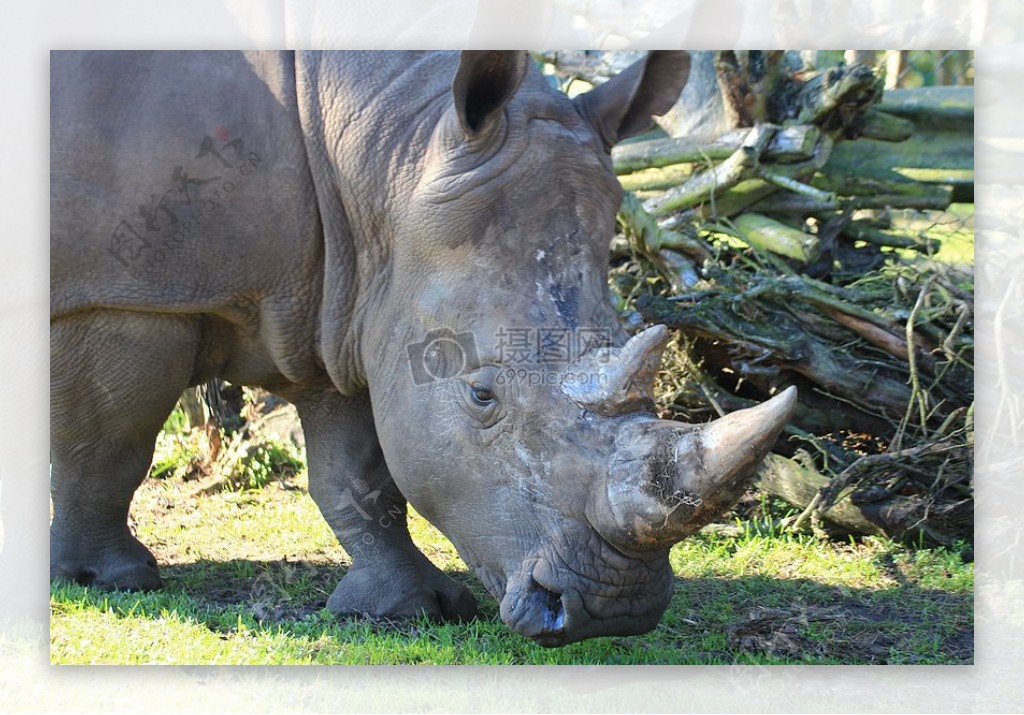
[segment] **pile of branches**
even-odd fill
[[[801,406],[759,475],[760,489],[797,507],[786,526],[834,534],[881,534],[910,541],[947,544],[973,539],[973,277],[970,269],[933,260],[941,242],[928,232],[952,201],[972,201],[973,106],[936,99],[926,90],[883,94],[883,71],[863,65],[838,65],[820,71],[793,67],[780,52],[748,53],[714,52],[715,91],[732,129],[715,135],[646,139],[615,148],[612,159],[627,194],[619,215],[620,233],[613,245],[612,283],[624,313],[637,324],[663,323],[678,332],[661,379],[665,416],[698,422],[756,403],[793,384],[799,388]],[[893,167],[916,167],[918,175],[896,174]],[[580,66],[558,71],[578,75]]]

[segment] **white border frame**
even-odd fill
[[[778,0],[645,1],[639,0],[375,0],[368,2],[313,0],[182,0],[160,3],[64,0],[14,1],[0,5],[5,70],[0,76],[3,151],[0,274],[0,485],[8,548],[0,553],[0,579],[7,585],[0,606],[0,700],[5,711],[262,712],[293,711],[602,711],[917,712],[1019,711],[1024,704],[1022,514],[1021,435],[1016,434],[1018,396],[1024,393],[1024,376],[1015,360],[1024,348],[1024,309],[1017,303],[1024,272],[1024,43],[1024,4],[1011,0]],[[802,667],[325,668],[57,668],[48,665],[47,622],[48,316],[48,50],[77,48],[554,48],[586,46],[605,49],[838,48],[976,50],[977,442],[977,551],[976,665],[949,667]]]

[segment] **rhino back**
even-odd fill
[[[291,362],[294,373],[311,361],[323,272],[322,232],[296,105],[293,54],[289,53],[185,52],[53,52],[51,58],[51,318],[56,319],[82,311],[107,308],[209,316],[272,353],[288,350],[291,356],[274,356],[275,362]]]

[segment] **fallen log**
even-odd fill
[[[860,136],[881,141],[894,142],[901,142],[911,138],[915,129],[914,122],[873,107],[864,114],[864,123],[860,130]]]
[[[801,450],[791,459],[770,453],[754,478],[758,488],[801,509],[800,515],[784,524],[793,530],[821,529],[832,535],[881,535],[918,544],[922,541],[950,546],[959,540],[973,540],[973,504],[969,486],[963,478],[950,479],[938,489],[928,490],[922,482],[922,474],[927,478],[930,470],[922,467],[922,460],[968,449],[969,445],[943,441],[920,445],[903,451],[862,456],[832,479],[821,473],[807,453]],[[961,455],[953,457],[963,464]]]
[[[832,149],[832,141],[826,136],[819,137],[811,157],[803,161],[785,164],[762,163],[760,153],[771,143],[770,135],[778,129],[770,125],[760,125],[758,133],[747,134],[748,144],[742,146],[727,159],[714,167],[693,175],[683,184],[645,202],[646,209],[657,216],[664,216],[673,212],[691,209],[699,210],[699,216],[725,218],[735,214],[782,189],[788,193],[794,191],[812,201],[830,201],[835,198],[830,191],[818,189],[806,183],[827,161]]]
[[[725,160],[744,145],[752,129],[744,128],[716,137],[700,136],[658,139],[619,145],[612,150],[613,167],[616,173],[621,175],[649,168],[657,168],[684,163],[702,163]],[[780,128],[766,145],[763,154],[765,159],[783,163],[808,159],[813,155],[821,134],[816,127],[807,125]]]
[[[974,134],[974,100],[972,87],[934,87],[909,90],[896,90],[885,93],[876,110],[913,124],[915,129],[909,138],[897,144],[872,138],[864,138],[838,146],[823,174],[834,179],[850,176],[888,180],[902,177],[926,184],[944,184],[952,187],[952,200],[958,202],[973,202]]]
[[[755,484],[759,489],[803,510],[816,507],[820,500],[819,493],[829,485],[830,480],[819,471],[810,456],[801,449],[793,459],[774,454],[768,454],[755,476]],[[836,501],[818,514],[819,518],[828,522],[831,531],[838,535],[850,534],[865,535],[885,535],[883,526],[875,523],[866,517],[847,497]],[[801,521],[796,528],[805,526]]]
[[[768,196],[750,205],[749,209],[764,213],[787,213],[811,215],[832,211],[870,209],[896,209],[933,210],[941,211],[949,208],[951,195],[949,191],[943,189],[932,193],[915,196],[903,194],[882,194],[847,197],[837,197],[831,200],[824,200],[788,193]]]
[[[651,297],[637,299],[637,308],[647,321],[661,323],[690,335],[727,343],[733,356],[735,369],[744,374],[753,374],[759,370],[784,371],[797,374],[826,389],[828,393],[869,413],[881,415],[896,422],[905,415],[911,392],[905,383],[905,377],[896,377],[891,371],[894,366],[885,366],[858,359],[835,349],[833,345],[804,331],[798,321],[788,315],[783,305],[765,305],[763,310],[771,310],[771,320],[759,310],[750,310],[748,316],[736,310],[729,295],[716,295],[688,304]]]
[[[666,192],[660,197],[647,203],[646,209],[656,215],[661,215],[683,208],[690,208],[710,199],[718,192],[723,192],[749,176],[757,164],[761,155],[773,137],[777,128],[771,125],[759,125],[748,133],[740,147],[721,163],[709,169],[696,174],[681,186]]]
[[[973,132],[974,122],[974,87],[969,85],[961,86],[942,86],[922,87],[911,89],[897,89],[886,91],[877,109],[886,113],[912,121],[917,128],[925,127],[950,131],[959,130]]]
[[[650,168],[619,176],[619,182],[624,190],[630,191],[667,190],[683,183],[693,175],[695,168],[693,164],[675,164],[662,168]]]
[[[841,229],[841,234],[852,240],[864,242],[880,246],[900,248],[906,248],[925,253],[931,253],[939,250],[939,241],[935,239],[927,239],[890,233],[875,228],[864,222],[851,221]]]
[[[738,236],[749,245],[760,250],[764,250],[794,259],[804,263],[809,263],[817,259],[822,251],[818,237],[793,228],[760,214],[752,213],[744,213],[732,222]]]

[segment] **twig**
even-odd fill
[[[941,345],[942,350],[948,361],[952,361],[957,357],[953,345],[958,337],[971,313],[970,306],[965,303],[961,304],[956,322]]]
[[[821,514],[828,510],[835,502],[840,492],[847,487],[861,474],[871,468],[875,468],[881,465],[895,464],[904,459],[912,459],[955,449],[960,445],[945,440],[915,446],[906,449],[877,454],[866,455],[858,459],[833,479],[819,491],[820,498],[816,507],[817,512]]]
[[[835,193],[818,189],[765,166],[759,166],[757,172],[758,176],[780,187],[814,200],[829,203],[835,202],[837,198]]]
[[[788,527],[793,531],[802,531],[809,520],[811,520],[812,530],[816,532],[820,529],[820,514],[818,510],[818,505],[821,501],[822,496],[822,492],[818,491],[802,511],[792,522]]]
[[[908,349],[907,354],[907,360],[910,374],[911,394],[907,409],[891,444],[892,449],[899,451],[913,407],[916,401],[918,407],[922,436],[927,437],[927,420],[928,416],[927,395],[921,388],[916,356],[914,350]],[[906,321],[905,336],[908,346],[913,344],[914,336],[914,326],[929,291],[935,280],[935,276],[930,276],[927,280],[919,293],[914,306]]]

